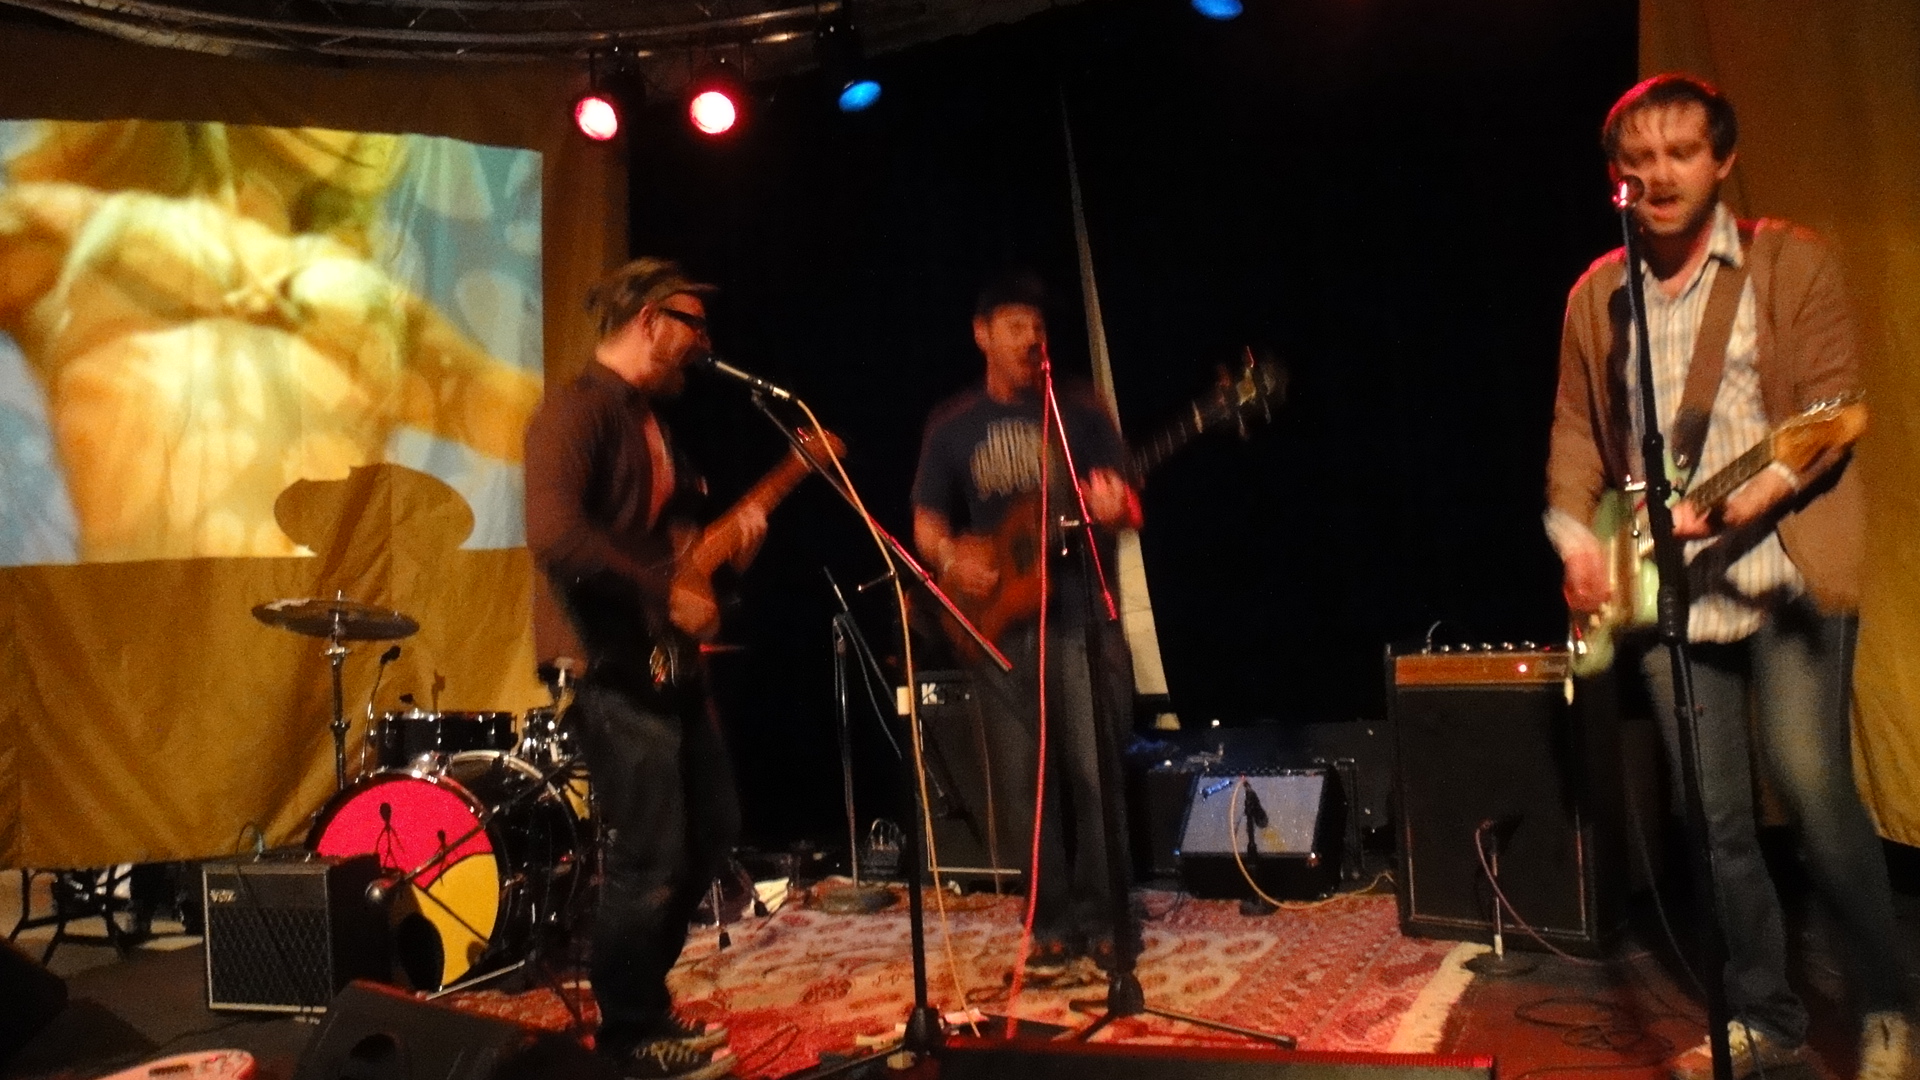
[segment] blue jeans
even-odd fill
[[[1691,645],[1693,679],[1697,706],[1701,790],[1714,866],[1714,889],[1729,952],[1724,979],[1732,1015],[1789,1046],[1805,1041],[1807,1010],[1787,982],[1787,943],[1781,905],[1758,844],[1752,763],[1756,758],[1796,824],[1800,853],[1813,887],[1835,916],[1848,977],[1863,1012],[1904,1007],[1904,964],[1898,954],[1890,885],[1882,848],[1854,786],[1851,752],[1850,689],[1857,621],[1852,615],[1822,615],[1804,598],[1784,606],[1759,632],[1737,643]],[[1642,659],[1665,740],[1676,807],[1683,806],[1671,665],[1666,648],[1654,647]]]
[[[1048,770],[1041,828],[1039,875],[1035,900],[1035,939],[1079,947],[1110,937],[1112,893],[1106,851],[1093,696],[1097,689],[1087,658],[1085,630],[1079,624],[1050,625],[1048,636]],[[1038,745],[1038,631],[1031,624],[1005,634],[1000,648],[1015,667],[1005,674],[986,662],[973,668],[974,698],[987,739],[1000,862],[1026,872],[1031,866]],[[1131,667],[1124,639],[1116,627],[1099,626],[1094,632],[1102,658],[1099,692],[1105,693],[1116,753],[1125,742],[1132,684]]]
[[[641,694],[589,679],[578,690],[573,711],[581,732],[602,831],[602,874],[592,933],[591,979],[602,1018],[596,1047],[614,1054],[654,1034],[672,1007],[665,980],[682,950],[692,916],[737,839],[741,819],[730,761],[716,723],[697,703],[678,714]]]

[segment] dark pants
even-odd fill
[[[1080,625],[1049,627],[1048,651],[1047,782],[1043,809],[1035,919],[1035,938],[1079,949],[1110,935],[1112,925],[1093,699],[1096,682],[1087,662],[1086,637]],[[1038,631],[1033,625],[1007,633],[1001,649],[1014,666],[1010,673],[984,663],[972,670],[976,701],[987,737],[1000,862],[1027,871],[1031,865],[1038,743]],[[1100,683],[1106,696],[1116,758],[1129,726],[1132,677],[1129,655],[1118,628],[1102,626],[1096,632],[1101,659]]]
[[[602,829],[603,872],[593,928],[591,978],[601,1017],[597,1046],[614,1053],[651,1035],[672,1007],[665,979],[683,949],[690,919],[737,838],[741,817],[731,767],[723,739],[710,717],[698,706],[675,713],[650,703],[647,697],[590,679],[579,688],[573,710],[580,726]]]
[[[1729,948],[1725,979],[1731,1014],[1790,1046],[1804,1042],[1808,1013],[1787,982],[1787,939],[1781,905],[1759,847],[1752,772],[1753,750],[1796,825],[1801,857],[1815,890],[1835,916],[1849,979],[1863,1011],[1901,1008],[1905,1001],[1904,962],[1899,958],[1889,880],[1881,845],[1854,787],[1851,753],[1850,690],[1857,620],[1853,616],[1822,615],[1807,601],[1796,601],[1775,615],[1760,631],[1739,643],[1692,645],[1693,681],[1698,706],[1702,798],[1714,859],[1716,900]],[[1676,805],[1682,805],[1671,667],[1667,650],[1655,647],[1643,661],[1668,748]]]

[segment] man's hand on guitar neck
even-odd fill
[[[1770,467],[1760,471],[1733,493],[1718,512],[1710,510],[1704,513],[1692,501],[1683,499],[1673,507],[1674,534],[1681,539],[1704,539],[1722,530],[1737,529],[1767,516],[1781,503],[1797,492],[1798,486],[1784,467]]]
[[[1118,473],[1111,469],[1097,468],[1089,472],[1084,490],[1089,514],[1097,524],[1115,528],[1139,528],[1142,518],[1138,496]]]

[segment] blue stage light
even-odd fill
[[[1192,7],[1202,15],[1210,19],[1225,21],[1235,18],[1243,13],[1243,3],[1239,0],[1191,0]]]
[[[873,105],[881,97],[882,89],[880,82],[870,78],[860,78],[845,84],[838,97],[838,106],[841,111],[849,113],[863,111]]]

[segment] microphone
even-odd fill
[[[1618,209],[1625,210],[1637,204],[1645,196],[1645,184],[1637,177],[1629,175],[1619,178],[1615,183],[1612,198],[1613,205]]]
[[[791,400],[793,395],[788,391],[760,377],[732,366],[714,354],[708,353],[699,362],[711,370],[746,384],[753,389],[781,400]]]
[[[385,667],[400,656],[402,646],[395,644],[388,648],[378,659],[375,679],[367,701],[366,714],[370,724],[373,717],[373,707],[384,672]]]

